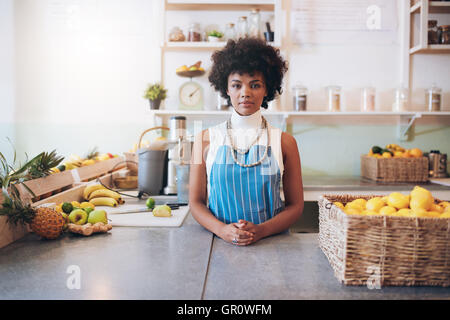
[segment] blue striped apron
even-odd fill
[[[218,148],[216,156],[212,165],[209,180],[209,186],[208,203],[210,211],[221,221],[227,224],[235,222],[241,219],[257,224],[262,223],[270,219],[283,210],[284,206],[280,196],[280,189],[281,177],[280,170],[274,156],[270,146],[269,147],[267,156],[261,164],[251,167],[242,167],[235,163],[231,154],[232,150],[230,146],[223,145]],[[266,146],[260,145],[253,145],[245,155],[236,153],[236,157],[239,162],[245,164],[250,164],[255,162],[263,157]]]

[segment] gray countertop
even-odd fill
[[[450,288],[434,287],[387,287],[380,289],[372,289],[341,285],[334,276],[331,266],[318,246],[317,234],[285,233],[267,238],[247,247],[236,247],[212,235],[188,215],[181,228],[150,228],[116,227],[109,233],[86,237],[75,235],[65,235],[59,240],[41,240],[34,234],[30,234],[0,250],[0,299],[194,299],[400,299],[450,299]],[[70,289],[67,285],[79,274],[81,289]],[[75,274],[71,269],[75,265]]]

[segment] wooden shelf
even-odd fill
[[[420,45],[418,45],[410,49],[410,54],[421,53],[434,53],[439,54],[446,53],[450,53],[450,44],[437,44],[433,45],[429,45],[425,47],[423,47]]]
[[[428,3],[429,13],[450,13],[450,2],[438,1],[429,1]],[[423,1],[428,1],[426,0],[422,0],[417,2],[412,6],[410,8],[410,13],[420,13],[421,10],[423,6]]]
[[[216,1],[206,0],[193,0],[189,1],[177,0],[167,0],[165,6],[166,4],[166,10],[177,10],[200,11],[223,11],[221,10],[230,11],[247,11],[256,8],[262,11],[274,11],[274,1],[270,0],[264,1],[250,1],[228,0],[220,0]]]
[[[207,42],[203,41],[197,42],[190,42],[184,41],[182,42],[168,42],[161,44],[161,48],[166,51],[189,50],[213,50],[224,47],[226,45],[226,41],[214,42]],[[278,48],[279,44],[272,42],[268,44]]]

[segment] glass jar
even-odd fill
[[[391,111],[398,112],[407,111],[408,102],[408,98],[409,92],[408,88],[402,87],[400,87],[396,89],[395,96],[395,100],[393,106],[393,110]]]
[[[431,88],[427,89],[425,94],[427,110],[430,111],[440,111],[441,109],[441,94],[442,90],[434,85]]]
[[[326,87],[328,102],[328,106],[327,110],[331,112],[340,111],[341,99],[341,87],[339,86],[330,86]]]
[[[247,17],[245,16],[241,16],[238,21],[237,28],[237,39],[242,38],[244,38],[248,36],[248,32]]]
[[[169,41],[175,41],[173,42],[181,41],[185,41],[185,37],[182,31],[179,27],[175,26],[177,27],[172,28],[169,34]]]
[[[428,44],[438,44],[439,41],[438,36],[437,20],[429,20],[428,23]]]
[[[227,41],[231,39],[234,40],[236,36],[235,26],[234,23],[228,23],[224,32],[224,40]]]
[[[441,31],[440,34],[440,43],[443,44],[450,44],[450,25],[444,25],[440,26]]]
[[[296,111],[306,111],[307,101],[307,88],[299,85],[293,87],[294,96],[293,97],[293,110]]]
[[[364,112],[371,112],[375,111],[375,92],[376,92],[375,88],[371,87],[365,87],[367,88],[363,88],[361,96],[361,111]]]
[[[202,40],[202,38],[199,25],[198,23],[193,23],[189,26],[188,33],[188,37],[187,41],[192,42],[198,42]]]
[[[251,37],[258,38],[262,38],[261,35],[261,18],[260,14],[259,9],[252,9],[252,11],[250,14],[248,24],[248,35]]]

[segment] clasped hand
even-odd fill
[[[260,226],[251,222],[240,219],[237,223],[231,223],[224,226],[220,235],[221,238],[227,242],[242,246],[248,245],[257,241],[262,238]]]

